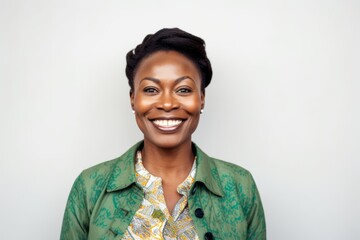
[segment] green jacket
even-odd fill
[[[64,216],[60,240],[110,240],[121,239],[128,227],[134,215],[139,208],[144,196],[142,189],[136,183],[134,164],[135,154],[141,143],[132,146],[128,151],[118,158],[95,166],[83,171],[75,181],[69,196]],[[191,189],[188,199],[189,211],[200,239],[229,239],[252,240],[266,240],[265,218],[259,194],[251,174],[246,170],[236,165],[209,157],[198,147],[194,143],[197,159],[197,170],[194,183]]]

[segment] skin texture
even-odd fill
[[[150,55],[141,61],[134,77],[134,89],[130,94],[131,105],[135,112],[135,116],[138,126],[144,135],[144,147],[142,151],[143,161],[144,166],[151,174],[162,178],[162,182],[165,200],[169,211],[171,212],[181,196],[176,191],[177,186],[185,180],[189,173],[193,164],[194,156],[192,152],[191,139],[192,133],[196,130],[200,117],[200,111],[204,106],[205,96],[201,89],[201,74],[194,63],[182,54],[175,51],[158,51]],[[173,127],[165,127],[157,125],[155,120],[166,120],[181,120],[181,123]]]

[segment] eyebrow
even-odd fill
[[[154,82],[158,84],[160,83],[160,79],[155,78],[151,77],[146,77],[142,79],[141,78],[140,83],[144,80],[148,80]],[[178,78],[175,80],[175,84],[176,84],[186,79],[189,79],[195,82],[194,79],[190,78],[192,77],[187,76],[183,76],[183,77]]]

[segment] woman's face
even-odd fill
[[[140,129],[143,133],[145,142],[161,148],[172,148],[191,141],[191,136],[197,127],[200,115],[200,111],[204,105],[204,94],[201,90],[201,75],[193,62],[183,55],[175,51],[159,51],[150,55],[142,60],[138,67],[134,77],[134,89],[130,96],[132,108],[134,109],[137,123]]]

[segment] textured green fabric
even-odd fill
[[[60,240],[81,240],[85,239],[94,240],[121,239],[136,212],[140,206],[144,196],[143,190],[136,183],[134,164],[135,154],[141,143],[135,145],[118,158],[95,166],[83,171],[76,180],[71,190],[65,211]],[[211,232],[215,239],[264,240],[266,236],[265,218],[259,194],[255,183],[250,173],[246,170],[236,165],[209,157],[198,147],[194,144],[197,157],[197,170],[194,183],[191,189],[188,201],[190,213],[200,239],[204,238],[205,234]],[[205,212],[202,218],[196,217],[195,212],[199,207]]]

